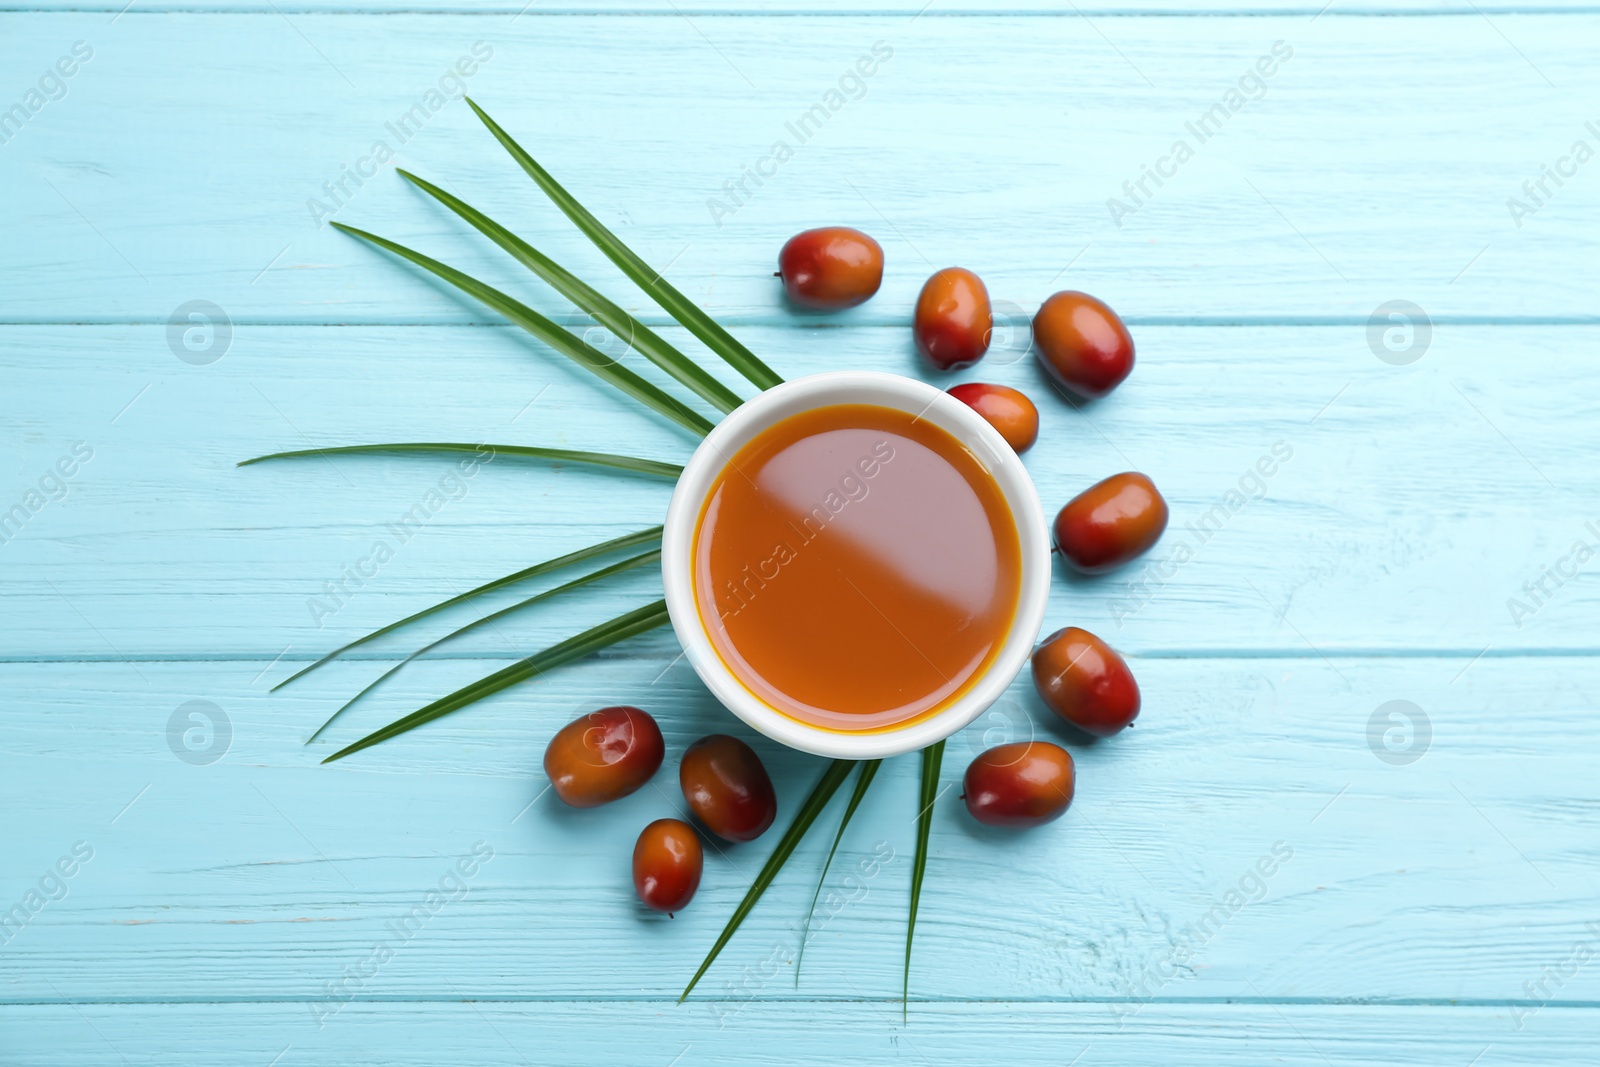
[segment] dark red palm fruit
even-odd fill
[[[1142,707],[1139,687],[1125,660],[1099,637],[1075,626],[1055,631],[1034,650],[1031,667],[1034,683],[1042,701],[1066,722],[1094,736],[1105,738],[1114,735],[1132,723]]]
[[[1072,800],[1075,788],[1074,762],[1066,750],[1050,742],[1030,741],[1003,745],[987,750],[974,759],[966,771],[964,801],[973,817],[986,825],[1009,828],[1029,828],[1053,821],[1066,811]]]
[[[595,807],[625,797],[643,786],[659,770],[664,758],[664,739],[654,719],[641,709],[629,706],[613,706],[591,712],[564,726],[549,742],[542,765],[558,797],[569,806],[584,808]]]
[[[697,891],[703,871],[703,849],[694,828],[681,820],[666,818],[654,821],[644,828],[636,842],[632,862],[634,887],[639,900],[652,910],[673,913],[688,905]]]
[[[1054,523],[1055,545],[1070,565],[1085,573],[1096,574],[1108,572],[1127,563],[1152,547],[1165,530],[1169,515],[1167,504],[1148,477],[1139,473],[1127,472],[1112,476],[1090,487],[1068,502],[1059,512]]]
[[[1135,351],[1131,335],[1118,315],[1107,305],[1093,296],[1077,291],[1063,291],[1045,300],[1032,322],[1035,348],[1042,364],[1056,383],[1073,393],[1088,399],[1096,399],[1106,395],[1127,378],[1133,367]]]
[[[716,734],[702,738],[690,745],[681,761],[679,775],[682,792],[693,814],[713,833],[731,842],[744,842],[756,839],[772,825],[777,811],[775,793],[771,780],[758,755],[745,742],[727,735]]]
[[[1031,447],[1037,440],[1039,425],[1038,411],[1029,398],[1020,391],[1006,386],[981,383],[967,383],[949,388],[949,394],[971,407],[996,429],[1016,453],[1021,454]]]
[[[861,231],[846,227],[824,227],[804,231],[789,239],[780,251],[779,270],[789,300],[802,307],[815,310],[837,310],[859,305],[875,294],[881,285],[884,262],[883,250],[876,240]]]
[[[967,367],[980,360],[987,350],[993,325],[991,305],[986,288],[980,278],[969,270],[951,267],[940,270],[929,278],[920,293],[914,314],[914,336],[919,351],[935,369],[948,371]]]

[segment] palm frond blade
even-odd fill
[[[819,876],[818,883],[803,925],[795,963],[795,987],[799,986],[800,971],[804,953],[809,941],[809,930],[818,900],[832,862],[852,817],[865,795],[882,763],[881,759],[862,761],[855,788],[848,802],[835,837]]]
[[[686,998],[709,968],[778,873],[854,766],[854,762],[836,759],[831,762],[796,814],[792,822],[690,982],[679,999],[679,1004]]]
[[[632,372],[618,365],[614,360],[514,298],[445,264],[397,243],[362,230],[332,221],[335,228],[380,247],[426,270],[503,315],[543,342],[629,396],[702,437],[713,425],[701,415]]]
[[[516,583],[605,554],[642,546],[661,539],[663,527],[656,527],[608,540],[520,570],[476,587],[389,624],[335,649],[272,687],[274,692],[352,649],[370,642],[395,630],[453,606]]]
[[[335,761],[421,726],[501,691],[598,650],[665,624],[669,621],[665,601],[660,600],[601,624],[502,669],[435,701],[342,749],[322,761],[326,763]]]
[[[478,230],[625,342],[678,381],[724,412],[731,411],[742,403],[741,398],[679,351],[657,333],[499,223],[451,194],[400,167],[400,174]]]
[[[934,804],[938,795],[938,787],[945,742],[942,740],[922,750],[922,771],[917,828],[917,840],[913,869],[904,967],[902,1001],[903,1019],[908,1015],[909,974],[913,936],[920,899],[921,888],[926,867]]]
[[[519,165],[584,234],[633,281],[685,327],[753,384],[762,389],[770,388],[783,380],[721,326],[650,267],[574,198],[471,99],[467,98],[468,103],[483,123]]]
[[[652,563],[659,563],[661,551],[657,549],[618,562],[525,599],[473,621],[415,650],[363,688],[333,713],[304,743],[310,744],[346,710],[398,671],[423,654],[455,638],[494,622],[548,599],[624,571]]]
[[[627,455],[529,446],[451,442],[404,442],[317,448],[272,453],[240,461],[237,466],[247,466],[271,460],[356,454],[439,454],[470,453],[480,455],[484,463],[502,456],[527,458],[601,466],[674,479],[680,476],[683,468],[679,465]]]

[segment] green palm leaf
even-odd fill
[[[396,168],[403,177],[426,192],[488,237],[617,336],[695,393],[724,412],[731,412],[743,402],[741,398],[675,348],[663,338],[606,297],[576,277],[512,232],[456,197],[402,168]]]
[[[652,269],[574,198],[469,97],[467,102],[493,135],[546,194],[608,258],[680,323],[758,388],[765,389],[781,383],[782,379],[714,320]]]
[[[425,706],[327,757],[322,763],[333,762],[451,713],[486,697],[593,652],[667,623],[669,619],[664,599],[653,603],[608,621],[508,666]]]
[[[773,880],[854,766],[852,761],[835,759],[829,765],[796,814],[792,822],[697,971],[680,997],[679,1004],[686,998],[720,953],[744,919]]]
[[[683,468],[678,465],[626,455],[525,446],[478,444],[447,442],[398,443],[342,446],[278,452],[241,461],[236,465],[241,467],[275,459],[367,453],[374,454],[444,453],[465,452],[479,454],[487,450],[491,458],[503,455],[596,465],[675,479],[681,475]]]
[[[661,525],[581,549],[512,573],[474,588],[373,631],[332,651],[272,687],[275,691],[351,649],[364,644],[406,625],[457,604],[515,583],[605,554],[641,546],[660,539],[663,532]]]
[[[379,685],[413,660],[436,647],[459,636],[562,593],[622,572],[661,560],[661,550],[657,549],[621,561],[525,599],[467,624],[412,652],[357,693],[331,715],[304,743],[310,744],[346,710]]]
[[[917,842],[913,869],[904,970],[902,1003],[904,1020],[908,1012],[909,972],[911,957],[912,940],[920,898],[921,887],[926,867],[934,803],[938,795],[938,787],[945,742],[942,740],[922,750],[922,773],[917,833]]]
[[[332,226],[387,250],[421,267],[502,314],[556,350],[630,396],[700,436],[709,432],[713,425],[701,415],[573,335],[542,315],[506,294],[430,257],[376,235],[333,221]]]
[[[861,762],[857,783],[849,800],[835,838],[823,866],[803,927],[795,964],[795,987],[799,986],[800,970],[804,952],[809,940],[809,927],[827,874],[846,829],[852,817],[865,795],[882,763],[881,758]]]

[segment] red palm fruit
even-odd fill
[[[780,272],[789,300],[802,307],[817,310],[838,310],[861,304],[877,292],[882,280],[884,257],[882,247],[869,235],[849,227],[824,227],[801,232],[784,244],[779,257]]]
[[[922,289],[915,308],[914,335],[918,349],[933,367],[940,370],[955,370],[969,366],[981,359],[987,350],[993,325],[991,305],[986,288],[976,274],[963,268],[945,268],[931,276]]]
[[[1111,308],[1093,296],[1078,291],[1063,291],[1055,294],[1045,301],[1033,320],[1033,334],[1036,351],[1047,372],[1062,387],[1085,398],[1094,399],[1107,395],[1129,375],[1134,365],[1134,343],[1125,325]]]
[[[1141,692],[1125,660],[1099,637],[1080,628],[1068,627],[1051,634],[1032,654],[1032,673],[1035,686],[1045,704],[1065,721],[1095,737],[1110,737],[1131,724],[1141,710]]]
[[[1020,454],[1030,448],[1037,440],[1039,425],[1038,411],[1026,395],[1015,389],[999,385],[980,383],[967,383],[949,388],[949,394],[971,407],[996,429],[1016,453]]]
[[[731,736],[717,734],[702,738],[687,748],[680,765],[680,783],[684,797],[695,816],[712,832],[729,841],[740,842],[755,840],[772,825],[777,811],[775,793],[771,780],[758,755],[744,742]]]
[[[1030,741],[998,746],[982,753],[970,764],[964,779],[966,806],[975,819],[987,825],[1010,828],[1029,828],[1053,821],[1066,811],[1074,795],[1075,775],[1073,759],[1063,748],[1048,742]]]
[[[549,742],[542,764],[558,797],[569,806],[582,808],[595,807],[631,794],[645,784],[660,767],[664,757],[664,740],[654,718],[637,707],[615,706],[593,711],[564,726]]]
[[[1126,564],[1153,546],[1165,530],[1169,515],[1167,504],[1148,477],[1140,473],[1128,472],[1111,476],[1080,493],[1061,509],[1054,522],[1054,538],[1058,548],[1068,563],[1084,573],[1104,573]]]
[[[635,845],[632,863],[634,886],[639,900],[653,910],[672,913],[684,908],[696,894],[703,870],[703,848],[693,828],[681,820],[666,818],[654,821],[644,828]]]

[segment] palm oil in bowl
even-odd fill
[[[869,404],[833,404],[795,413],[762,430],[729,458],[705,499],[693,537],[692,570],[696,607],[711,645],[731,674],[759,700],[801,723],[839,732],[882,732],[930,716],[957,699],[991,666],[1013,627],[1022,587],[1022,552],[1015,520],[1001,489],[982,462],[952,434],[911,412]]]

